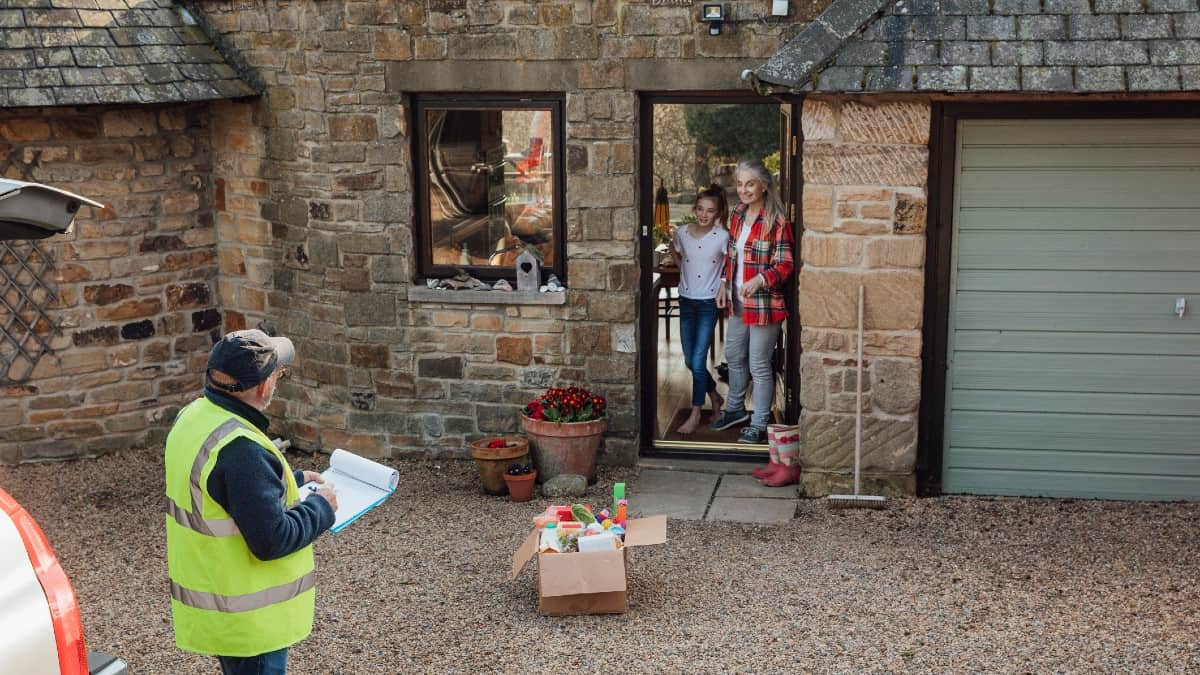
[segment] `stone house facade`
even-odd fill
[[[114,92],[98,84],[118,80],[116,53],[130,43],[155,57],[166,48],[187,48],[177,2],[95,1],[48,8],[41,2],[16,3],[3,19],[19,37],[8,45],[41,45],[51,33],[72,46],[61,58],[72,66],[70,77],[101,92],[101,99],[55,98],[61,79],[30,95],[39,50],[13,49],[12,63],[28,66],[16,104],[124,103],[125,108],[24,109],[21,119],[60,114],[119,117],[144,101],[188,104],[204,156],[201,184],[193,188],[187,239],[206,249],[195,276],[209,291],[185,309],[220,311],[220,331],[260,325],[296,340],[301,365],[281,387],[271,412],[282,424],[278,431],[302,447],[343,447],[380,457],[402,452],[462,453],[470,436],[516,430],[518,408],[550,384],[572,381],[606,393],[611,401],[604,461],[631,462],[637,455],[636,299],[638,295],[636,157],[637,90],[746,91],[738,74],[766,59],[796,28],[795,19],[769,19],[758,2],[732,3],[723,35],[710,37],[690,3],[477,1],[323,2],[187,2],[184,16],[201,26],[242,89],[215,93]],[[414,93],[541,92],[561,97],[565,111],[567,292],[534,302],[462,302],[429,295],[414,275],[411,104]],[[6,410],[5,462],[84,454],[155,439],[103,427],[103,419],[79,430],[80,442],[47,423],[47,413],[74,420],[66,398],[50,399],[46,377],[61,360],[84,358],[66,350],[76,335],[112,321],[81,289],[77,320],[61,321],[56,353],[43,358],[36,376],[7,390],[18,404]],[[197,391],[209,324],[185,325],[189,343],[171,342],[172,374],[192,383],[186,394],[157,398],[147,422],[161,433],[174,408]],[[112,277],[139,296],[155,296],[134,319],[165,323],[169,290],[141,266],[117,268]],[[74,187],[132,217],[118,187],[80,181]],[[60,267],[105,214],[79,217],[75,243],[51,243]],[[69,176],[37,170],[20,174],[35,180],[87,179],[77,151],[68,150]],[[130,229],[110,254],[121,258],[158,234]],[[38,167],[51,161],[39,148],[57,139],[43,133],[27,153]],[[98,141],[125,133],[96,123]],[[130,179],[140,174],[132,154],[123,163]],[[23,139],[11,125],[4,128],[9,143]],[[93,384],[87,380],[75,397],[85,399]],[[157,203],[144,217],[167,215]],[[45,438],[45,452],[27,443]]]
[[[216,80],[245,87],[197,97],[178,95],[151,109],[130,96],[120,109],[61,100],[14,103],[30,107],[5,112],[6,161],[35,166],[34,179],[80,176],[114,212],[80,219],[76,241],[52,244],[61,271],[88,234],[109,223],[151,218],[153,230],[107,228],[104,262],[84,263],[97,285],[133,288],[117,307],[153,296],[141,313],[117,318],[82,285],[65,294],[60,347],[93,330],[112,343],[77,353],[112,360],[128,344],[119,322],[150,319],[158,331],[125,368],[143,373],[156,401],[143,409],[116,404],[145,428],[121,430],[93,389],[130,385],[131,373],[107,383],[53,377],[112,377],[100,360],[72,371],[45,365],[33,380],[7,389],[21,405],[4,413],[3,461],[95,452],[129,443],[154,441],[174,406],[196,392],[205,344],[212,332],[260,325],[296,340],[301,362],[271,407],[281,432],[302,447],[343,447],[379,457],[408,453],[460,454],[472,436],[517,430],[517,409],[545,386],[570,381],[605,392],[612,403],[603,461],[631,463],[647,443],[639,433],[639,306],[649,248],[639,231],[652,196],[639,193],[639,96],[647,92],[764,92],[798,104],[802,132],[797,155],[803,179],[799,251],[800,395],[806,491],[815,495],[845,489],[853,449],[856,303],[859,283],[866,287],[864,463],[871,488],[909,494],[939,490],[945,404],[945,292],[949,252],[932,229],[951,196],[941,189],[940,129],[952,104],[1195,98],[1200,70],[1196,0],[996,2],[965,0],[791,2],[788,17],[770,17],[766,0],[725,1],[726,24],[715,37],[699,19],[699,3],[650,0],[398,0],[393,2],[248,0],[198,0],[185,6],[222,58]],[[566,291],[530,302],[499,302],[468,292],[452,298],[422,287],[413,223],[420,199],[413,155],[414,104],[427,95],[472,97],[509,92],[560,97],[564,110]],[[137,200],[85,172],[84,150],[15,121],[63,114],[93,119],[100,138],[130,133],[123,109],[148,122],[146,136],[172,148],[186,136],[195,158],[168,169],[152,212],[135,217]],[[62,33],[122,18],[108,0],[83,0],[89,9],[18,10],[0,25],[79,21]],[[193,255],[194,265],[169,275],[114,261],[145,246],[153,257]],[[129,12],[176,11],[174,3],[121,1]],[[128,142],[134,155],[105,157],[141,175],[139,141]],[[73,174],[42,173],[52,144]],[[169,345],[166,365],[148,371],[150,344]],[[81,403],[94,413],[89,423],[67,408]],[[47,363],[86,358],[69,349]]]

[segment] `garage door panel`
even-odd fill
[[[1061,391],[1051,391],[955,389],[953,405],[954,411],[979,411],[1040,413],[1049,410],[1065,413],[1196,417],[1200,408],[1200,395],[1181,395]]]
[[[1143,293],[1156,294],[1167,288],[1182,294],[1200,295],[1200,271],[1151,272],[1071,270],[1038,270],[1036,274],[1030,274],[1028,270],[990,269],[960,269],[957,281],[957,291],[1043,292],[1049,290],[1071,293]]]
[[[1195,434],[1200,417],[1119,416],[1115,415],[1083,415],[1059,413],[1028,414],[968,411],[955,411],[950,430],[954,437],[955,448],[1008,448],[1031,450],[1149,454],[1170,454],[1190,457],[1197,469],[1194,473],[1200,476],[1200,439]],[[948,464],[953,466],[957,461],[957,452]],[[1079,466],[1087,466],[1081,459]]]
[[[1062,120],[971,120],[959,122],[952,244],[943,488],[945,492],[1119,498],[1200,499],[1200,229],[1200,119]],[[1175,315],[1175,302],[1181,296],[1189,302],[1183,319]]]
[[[1150,355],[1200,356],[1200,341],[1190,334],[1153,334],[1020,331],[1007,329],[1003,330],[956,330],[955,340],[956,350],[960,352],[984,351],[1022,353]]]
[[[1135,147],[1144,146],[1170,147],[1179,144],[1200,144],[1200,128],[1193,119],[1162,119],[1135,121],[1121,120],[1073,120],[978,120],[968,120],[961,123],[962,148],[984,145],[999,146],[1018,144],[1024,145],[1048,146],[1052,149],[1064,146],[1081,146]]]
[[[1195,190],[1200,171],[1186,169],[1138,170],[1140,180],[1137,185],[1130,185],[1128,169],[1060,170],[1039,169],[1019,170],[966,170],[960,176],[962,189],[960,204],[965,207],[1009,207],[1020,204],[1030,207],[1087,208],[1108,207],[1141,208],[1200,206],[1200,191]]]
[[[1200,231],[1184,232],[1157,232],[1152,235],[1144,232],[1026,231],[1015,237],[1013,232],[977,231],[963,237],[958,256],[960,270],[991,269],[1033,270],[1128,271],[1193,271],[1200,254]]]
[[[1015,391],[1064,391],[1087,392],[1157,393],[1176,395],[1189,395],[1196,391],[1196,379],[1199,375],[1194,366],[1194,357],[1046,354],[1016,354],[957,351],[953,362],[952,383],[954,389],[985,389]]]
[[[964,232],[976,230],[999,230],[1003,231],[1030,230],[1149,231],[1175,230],[1194,231],[1200,218],[1200,208],[1159,208],[1148,214],[1145,209],[1108,207],[1104,208],[1078,207],[1060,208],[1048,207],[1032,208],[1019,202],[997,207],[960,209],[956,228]]]
[[[961,164],[964,169],[999,168],[1023,168],[1027,167],[1056,169],[1101,167],[1118,168],[1200,167],[1200,145],[1138,146],[1116,149],[1109,147],[1061,146],[1048,153],[1045,146],[1037,145],[1003,146],[985,145],[972,145],[963,147]]]
[[[1003,470],[979,470],[949,469],[943,475],[943,491],[950,494],[964,493],[1015,496],[1034,496],[1068,498],[1093,498],[1101,496],[1109,499],[1196,500],[1196,478],[1192,476],[1145,476],[1132,480],[1128,475],[1114,474],[1096,474],[1084,472],[1044,472]]]
[[[1065,467],[1082,467],[1071,472],[1103,474],[1125,474],[1143,476],[1190,476],[1199,478],[1194,457],[1187,455],[1166,454],[1083,452],[1061,452],[1047,449],[1027,450],[1012,448],[960,448],[955,457],[954,469],[975,470],[1003,470],[1063,472]]]
[[[1172,311],[1178,294],[1151,295],[1146,294],[1016,293],[975,291],[955,293],[955,328],[961,330],[1062,331],[1112,333],[1155,333],[1196,335],[1200,325],[1200,306],[1195,313],[1180,320]]]

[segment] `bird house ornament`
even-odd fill
[[[540,284],[540,264],[536,257],[526,250],[517,257],[515,262],[517,283],[516,287],[518,292],[538,292]]]

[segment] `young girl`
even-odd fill
[[[732,284],[731,317],[725,336],[726,358],[729,365],[729,396],[721,416],[709,426],[719,431],[750,420],[738,439],[739,443],[760,444],[767,440],[767,429],[776,390],[771,356],[787,313],[783,289],[793,270],[793,236],[771,173],[759,161],[743,161],[735,170],[735,179],[740,202],[730,217],[730,245],[717,303],[723,308],[726,301],[726,283]],[[781,486],[799,482],[799,465],[790,451],[787,457],[772,455],[770,464],[755,472],[768,486]],[[746,412],[744,401],[752,379],[753,383],[753,417]]]
[[[680,314],[680,331],[684,360],[693,377],[691,415],[678,429],[679,434],[689,434],[695,431],[701,420],[701,412],[706,396],[710,398],[714,417],[721,408],[722,399],[716,390],[716,384],[707,367],[707,353],[712,340],[718,312],[717,298],[730,236],[724,226],[728,211],[724,190],[715,184],[699,191],[692,208],[697,221],[676,230],[670,251],[680,270],[679,292]]]

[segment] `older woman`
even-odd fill
[[[759,444],[766,442],[775,390],[771,356],[787,313],[783,290],[794,269],[792,228],[787,220],[773,177],[760,161],[744,161],[738,165],[735,174],[737,193],[741,202],[731,213],[729,251],[718,296],[718,307],[729,303],[733,317],[727,329],[725,346],[729,372],[729,391],[722,414],[709,427],[715,430],[722,430],[750,421],[738,438],[738,443]],[[770,464],[754,473],[768,485],[781,486],[798,482],[800,470],[793,457],[779,457],[773,452]],[[753,416],[745,410],[745,396],[752,380],[753,384]]]

